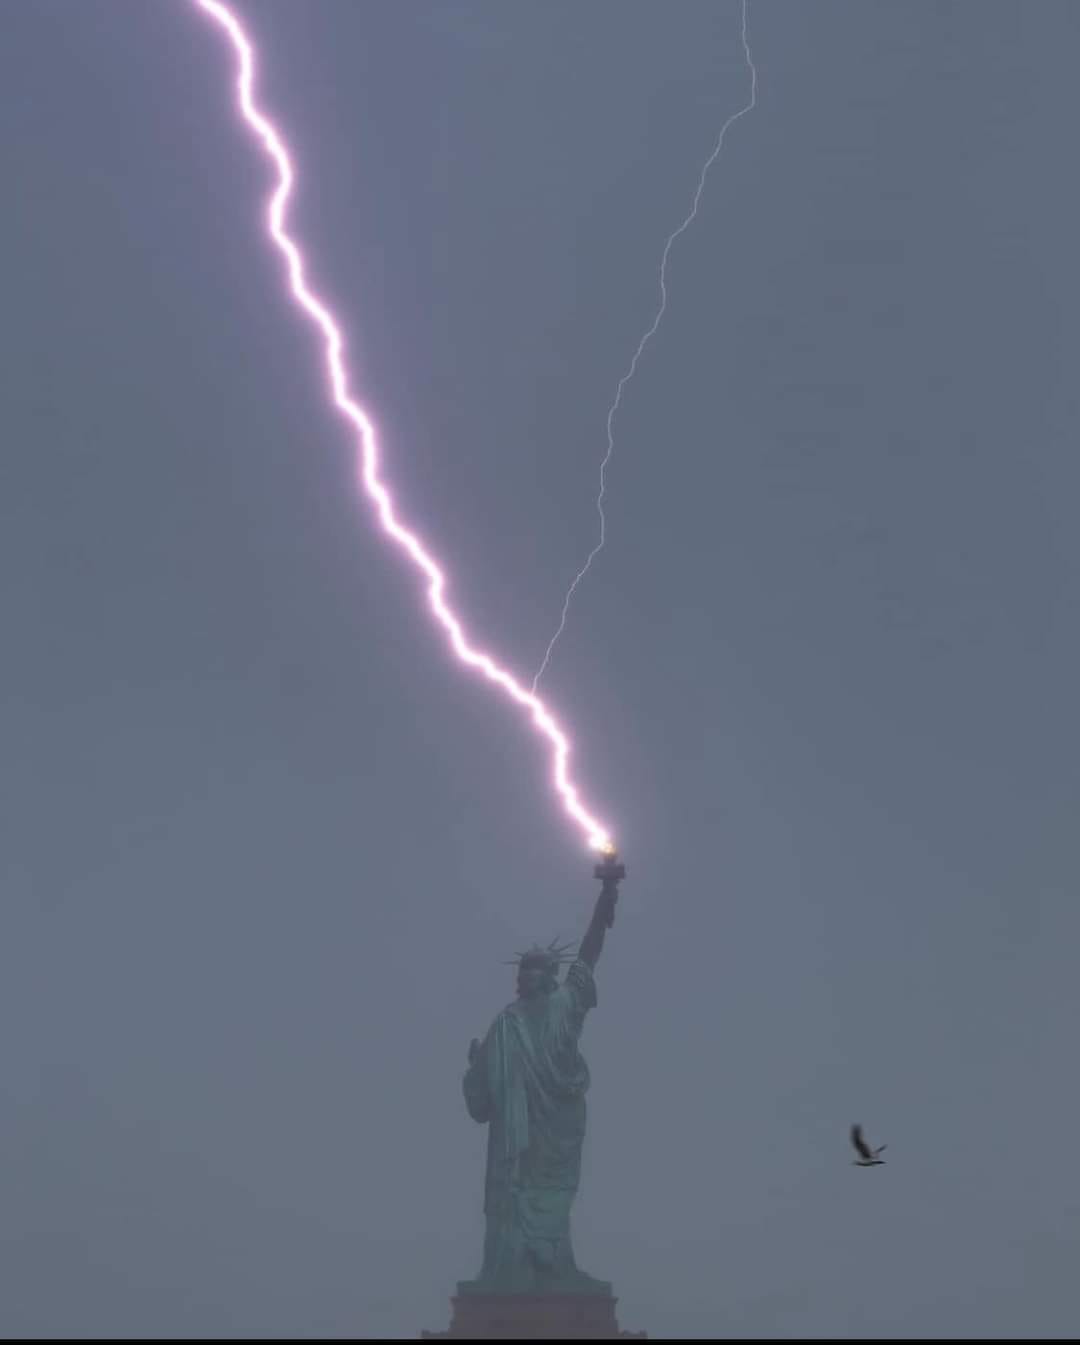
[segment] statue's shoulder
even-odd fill
[[[568,966],[564,980],[564,984],[574,983],[594,984],[595,980],[593,969],[582,958],[576,958]]]

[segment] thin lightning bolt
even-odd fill
[[[603,504],[606,487],[606,469],[614,451],[613,422],[620,405],[624,389],[632,378],[646,346],[657,330],[664,315],[668,301],[667,268],[670,252],[675,242],[688,228],[696,217],[709,170],[720,154],[726,133],[732,124],[755,108],[757,73],[752,58],[747,35],[748,0],[742,0],[742,20],[741,37],[747,64],[751,73],[751,92],[749,102],[726,120],[721,128],[715,147],[702,168],[690,211],[684,220],[667,239],[662,254],[659,274],[660,304],[651,325],[642,337],[626,372],[618,382],[616,395],[606,417],[607,449],[600,466],[600,486],[597,504],[600,523],[600,538],[571,584],[565,598],[559,625],[548,646],[540,666],[533,679],[532,690],[535,694],[542,676],[549,664],[554,648],[566,625],[569,608],[575,591],[590,568],[595,557],[603,549],[606,538],[606,520]]]
[[[237,64],[236,94],[240,115],[277,169],[277,183],[268,201],[267,224],[269,235],[284,257],[292,297],[322,335],[331,401],[357,430],[359,483],[373,504],[383,529],[427,579],[427,596],[432,613],[445,632],[457,659],[497,686],[529,716],[537,732],[549,742],[553,783],[565,810],[595,849],[610,850],[614,847],[609,829],[584,806],[569,773],[570,741],[544,702],[528,691],[487,652],[474,648],[467,640],[462,623],[445,599],[445,574],[418,537],[398,519],[391,494],[379,474],[379,449],[375,425],[369,413],[350,395],[343,357],[344,338],[340,325],[324,302],[309,288],[305,276],[305,262],[300,247],[285,227],[286,207],[292,192],[295,177],[291,156],[279,131],[254,100],[255,64],[253,43],[235,15],[222,0],[189,0],[219,24],[232,46]]]

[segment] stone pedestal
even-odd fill
[[[469,1293],[452,1298],[452,1318],[449,1331],[420,1333],[422,1339],[593,1339],[597,1340],[646,1339],[646,1334],[619,1331],[615,1312],[616,1298],[612,1296],[573,1294],[521,1295]]]

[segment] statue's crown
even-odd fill
[[[545,947],[535,944],[526,951],[517,953],[507,964],[521,966],[539,966],[556,973],[560,965],[568,964],[574,960],[569,954],[570,950],[574,946],[573,942],[561,944],[554,940]]]

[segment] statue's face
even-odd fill
[[[519,997],[527,999],[533,998],[547,990],[550,971],[544,964],[532,963],[526,960],[519,964],[517,976],[517,987]]]

